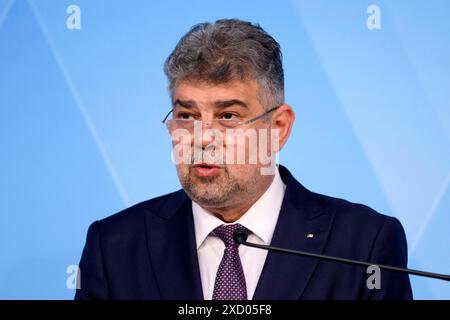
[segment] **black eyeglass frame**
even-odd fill
[[[280,105],[277,106],[272,108],[268,110],[262,114],[257,116],[253,118],[242,122],[237,125],[237,126],[250,124],[266,116],[277,109],[282,106]],[[172,108],[167,114],[162,121],[163,124],[165,124],[169,116],[174,110],[174,108]]]

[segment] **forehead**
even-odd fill
[[[180,81],[173,91],[172,96],[173,102],[177,99],[184,100],[190,100],[194,101],[199,105],[212,105],[214,102],[222,100],[238,99],[244,102],[250,106],[259,106],[258,93],[258,84],[254,81],[234,81],[227,83],[217,84],[184,80],[185,81]]]

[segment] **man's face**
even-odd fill
[[[200,137],[189,139],[189,143],[194,153],[204,155],[200,161],[195,160],[193,155],[191,163],[177,163],[177,172],[182,186],[190,198],[206,208],[226,208],[245,203],[259,197],[265,191],[272,180],[273,175],[265,175],[261,173],[262,164],[259,157],[256,162],[250,159],[250,153],[259,154],[259,142],[264,134],[269,141],[270,120],[261,119],[250,124],[242,125],[235,128],[245,131],[253,131],[256,135],[256,141],[249,138],[243,140],[245,144],[225,139],[225,131],[223,131],[222,141],[209,134],[207,124],[201,126],[202,130]],[[236,81],[220,85],[188,80],[179,83],[173,91],[172,96],[174,110],[173,114],[174,118],[202,120],[207,123],[214,119],[235,119],[241,121],[249,120],[262,114],[266,111],[259,100],[257,82],[248,82]],[[223,161],[212,160],[205,155],[211,153],[211,149],[224,155]],[[237,153],[243,149],[245,154],[243,163],[237,160]],[[266,155],[272,151],[270,143],[266,143]],[[220,123],[215,120],[214,129],[221,129]],[[227,131],[233,134],[234,130]],[[231,154],[235,156],[224,157]],[[194,136],[194,130],[190,131]]]

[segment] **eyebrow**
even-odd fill
[[[214,106],[217,108],[225,108],[234,105],[238,105],[242,107],[247,109],[249,108],[247,104],[244,102],[238,99],[232,99],[228,100],[222,100],[214,102]]]
[[[189,108],[189,109],[197,106],[196,102],[192,100],[184,100],[176,99],[173,103],[173,108],[174,108],[178,105],[185,108]]]
[[[242,107],[247,109],[249,108],[247,104],[241,100],[237,99],[231,99],[227,100],[219,100],[214,102],[213,105],[216,109],[217,108],[221,109],[229,107],[233,105],[238,105]],[[191,100],[184,100],[176,99],[173,103],[174,108],[178,105],[182,107],[190,109],[193,108],[197,107],[197,103],[195,101]]]

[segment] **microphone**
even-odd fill
[[[263,245],[250,242],[246,242],[249,234],[246,230],[241,228],[242,229],[236,229],[233,233],[233,240],[238,244],[261,249],[295,255],[326,260],[338,262],[346,264],[357,265],[366,267],[375,265],[382,269],[415,275],[419,276],[426,277],[448,281],[450,281],[450,275],[439,274],[418,270],[397,267],[393,266],[385,265],[356,260],[337,257],[326,255],[288,249],[267,245]]]

